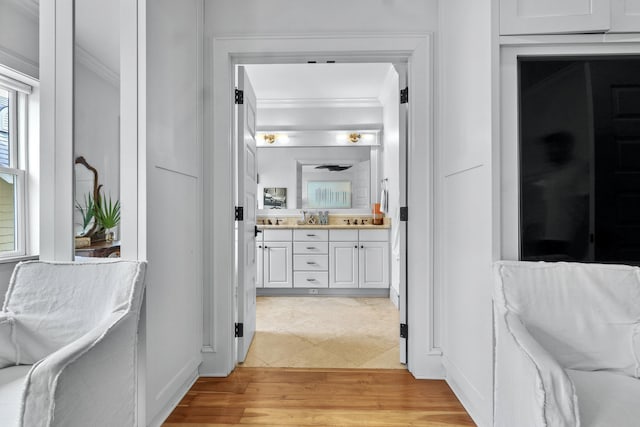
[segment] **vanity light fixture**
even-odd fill
[[[349,141],[352,143],[356,143],[360,141],[361,135],[360,133],[354,133],[356,132],[349,134]]]
[[[263,138],[265,142],[269,144],[273,144],[274,143],[276,139],[276,135],[274,134],[264,134]]]

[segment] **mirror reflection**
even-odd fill
[[[378,168],[376,162],[379,147],[371,146],[359,146],[355,147],[284,147],[278,148],[258,147],[258,172],[259,176],[258,191],[259,196],[258,207],[265,210],[276,209],[369,209],[374,200]]]
[[[76,236],[76,256],[102,257],[119,255],[118,228],[120,217],[119,195],[120,155],[119,145],[120,122],[120,68],[119,7],[114,7],[113,3],[96,0],[75,0],[74,7],[74,156],[83,160],[75,166],[74,221],[74,232]]]

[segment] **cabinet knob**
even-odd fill
[[[365,246],[361,245],[360,248],[363,249],[364,247]]]
[[[356,245],[353,247],[357,249],[359,247]]]

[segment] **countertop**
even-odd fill
[[[391,224],[376,225],[369,224],[361,225],[333,224],[324,225],[314,224],[292,224],[270,225],[257,224],[258,229],[389,229]]]

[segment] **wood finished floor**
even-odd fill
[[[228,378],[199,378],[166,421],[163,427],[203,427],[231,425],[260,426],[369,426],[373,427],[392,426],[471,426],[475,425],[446,383],[440,380],[415,380],[411,374],[404,370],[258,368],[239,367]]]

